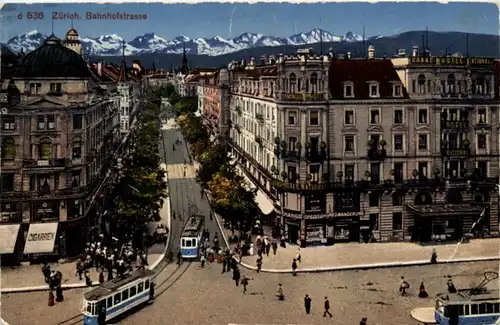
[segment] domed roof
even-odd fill
[[[66,33],[66,37],[71,36],[78,36],[78,31],[77,33],[76,29],[72,28]]]
[[[42,46],[24,56],[14,74],[14,78],[28,78],[32,77],[45,78],[71,77],[76,78],[91,78],[91,73],[86,62],[82,57],[72,50],[67,48],[61,44],[61,40],[52,35],[47,38]]]

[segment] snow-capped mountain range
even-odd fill
[[[170,40],[165,39],[154,33],[147,33],[130,41],[125,41],[125,55],[137,55],[149,53],[162,54],[182,54],[184,44],[187,54],[207,55],[212,56],[227,54],[250,48],[271,46],[300,45],[319,43],[322,37],[323,42],[355,42],[362,41],[362,37],[351,32],[347,33],[343,36],[338,36],[326,30],[314,29],[308,32],[296,34],[289,37],[276,37],[253,33],[244,33],[233,39],[217,36],[210,38],[200,38],[192,39],[186,36],[182,35]],[[115,34],[92,37],[81,37],[85,54],[93,56],[117,56],[122,54],[124,38]],[[7,44],[14,52],[29,52],[40,46],[47,36],[36,30],[27,33],[18,35],[10,39]],[[383,37],[381,36],[367,38],[367,40]]]

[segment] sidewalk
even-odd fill
[[[301,273],[357,269],[365,269],[389,267],[425,265],[429,264],[432,251],[435,248],[438,256],[438,263],[468,262],[500,259],[500,237],[491,239],[473,239],[469,243],[455,244],[447,244],[431,246],[424,246],[414,243],[401,242],[397,243],[374,243],[366,244],[354,243],[336,244],[332,246],[323,246],[309,247],[300,249],[302,262],[298,264],[297,272]],[[297,253],[298,246],[287,244],[286,248],[279,247],[275,256],[271,251],[269,257],[263,256],[262,272],[281,273],[291,273],[292,262]],[[240,262],[243,267],[256,270],[257,253],[253,256],[244,256]],[[230,237],[231,231],[227,229],[223,229],[226,238]]]

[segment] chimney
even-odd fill
[[[418,56],[418,46],[413,46],[412,51],[412,56],[414,57]]]
[[[401,57],[406,57],[406,50],[404,49],[399,49],[398,52],[398,56]]]
[[[368,58],[370,59],[374,59],[375,57],[375,50],[374,46],[370,45],[368,48]]]
[[[250,58],[249,66],[255,66],[255,58],[253,57]]]
[[[98,76],[102,76],[102,61],[100,62],[98,62],[97,67],[97,72]]]
[[[276,59],[274,55],[270,55],[268,58],[268,62],[269,62],[268,64],[272,65],[276,63]]]
[[[265,55],[262,55],[260,58],[260,65],[262,66],[266,65],[266,63],[267,59]]]
[[[351,59],[351,52],[347,52],[347,59]]]

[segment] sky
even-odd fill
[[[430,31],[457,31],[499,35],[499,10],[495,4],[487,3],[452,3],[448,4],[430,3],[380,3],[374,4],[358,2],[360,3],[325,3],[303,4],[271,3],[243,4],[218,3],[184,4],[31,4],[18,4],[6,5],[0,12],[2,19],[0,34],[0,41],[5,41],[17,35],[36,29],[47,35],[52,31],[52,13],[77,13],[84,18],[86,12],[99,13],[125,12],[131,14],[147,15],[147,19],[141,21],[119,20],[73,20],[73,27],[78,30],[80,36],[91,37],[107,34],[116,34],[129,41],[138,36],[152,32],[166,39],[171,39],[182,34],[191,38],[220,36],[225,38],[236,37],[245,32],[259,33],[264,35],[286,37],[315,28],[320,28],[341,36],[350,31],[361,36],[364,24],[367,37],[379,35],[389,36],[411,30],[424,30],[427,26]],[[55,35],[62,37],[71,26],[71,19],[53,20]],[[27,19],[28,13],[44,12],[43,19]],[[23,19],[18,19],[21,13]]]

